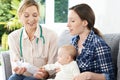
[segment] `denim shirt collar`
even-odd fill
[[[83,44],[84,47],[87,47],[88,44],[91,43],[93,38],[95,34],[93,30],[91,30],[86,39],[84,43]],[[78,42],[79,38],[80,39],[79,35],[76,35],[76,36],[72,38],[72,43],[78,50],[78,44],[77,46]]]

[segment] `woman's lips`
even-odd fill
[[[28,23],[28,25],[33,26],[34,24],[35,23],[30,24],[32,23]]]
[[[69,28],[70,32],[74,31],[71,29],[70,29]]]

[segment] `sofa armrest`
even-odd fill
[[[10,58],[9,51],[3,51],[2,53],[1,51],[1,56],[2,70],[3,76],[3,80],[9,80],[7,79],[11,76],[9,75],[12,75],[12,71],[11,67]]]

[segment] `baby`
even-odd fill
[[[76,62],[77,61],[74,61],[75,58],[77,54],[76,48],[75,50],[74,46],[70,45],[65,45],[61,47],[60,47],[58,51],[58,59],[56,63],[54,64],[48,64],[42,67],[45,69],[45,70],[49,72],[49,71],[59,69],[57,68],[61,69],[56,73],[55,79],[47,79],[50,80],[73,80],[74,76],[78,75],[79,73],[80,75],[80,71]]]

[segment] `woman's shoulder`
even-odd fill
[[[101,37],[97,35],[95,35],[93,39],[93,44],[96,46],[104,46],[109,47],[105,40]]]
[[[15,30],[11,32],[8,36],[8,37],[12,36],[10,37],[15,37],[15,38],[19,36],[21,32],[22,28]]]
[[[108,46],[104,39],[98,35],[94,33],[95,32],[91,30],[91,31],[86,40],[86,44],[90,46],[95,48],[106,47],[108,48]]]
[[[88,41],[94,43],[92,44],[97,43],[95,44],[102,43],[106,43],[102,37],[96,34],[95,34],[93,30],[92,29],[87,38]]]

